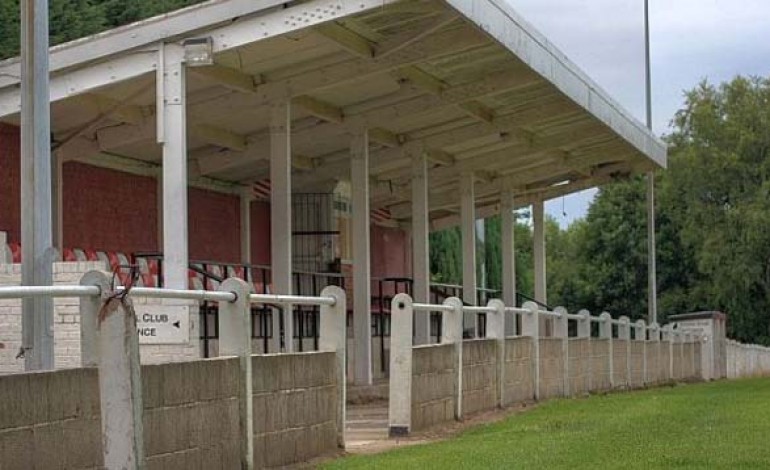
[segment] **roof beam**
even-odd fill
[[[304,95],[293,98],[292,102],[302,108],[310,114],[331,123],[341,124],[343,121],[343,113],[340,108],[323,101],[319,100],[307,95]]]
[[[262,83],[261,77],[247,74],[233,68],[217,64],[201,67],[193,67],[188,70],[208,80],[232,90],[245,93],[255,93],[258,85]]]
[[[206,124],[196,124],[191,128],[192,133],[196,138],[200,139],[209,144],[228,149],[238,151],[244,151],[247,145],[247,141],[245,136],[232,132],[228,130]]]
[[[458,17],[454,11],[447,11],[441,13],[427,25],[423,23],[416,24],[411,28],[396,36],[390,37],[379,43],[374,47],[374,56],[378,58],[382,58],[402,50],[408,47],[418,41],[428,36],[457,19]]]
[[[372,45],[366,38],[335,22],[330,22],[319,25],[315,28],[318,33],[339,45],[356,56],[367,59],[374,57],[374,49]]]

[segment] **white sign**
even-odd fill
[[[184,344],[189,343],[189,322],[190,308],[186,306],[148,305],[134,305],[137,318],[137,331],[140,344]]]

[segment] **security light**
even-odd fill
[[[191,67],[212,65],[214,63],[213,58],[213,45],[211,37],[203,37],[201,38],[193,38],[184,40],[183,44],[184,50],[184,58],[187,66]]]

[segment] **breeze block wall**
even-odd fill
[[[534,400],[534,381],[533,374],[535,365],[534,356],[534,341],[529,337],[517,337],[515,338],[506,338],[505,343],[503,377],[504,382],[503,391],[503,405],[507,406],[515,403],[528,402]]]
[[[463,365],[462,384],[462,414],[477,412],[496,408],[498,404],[498,387],[497,366],[498,362],[497,341],[492,339],[463,340],[463,348],[462,361]]]
[[[568,366],[569,386],[569,390],[571,394],[576,395],[584,394],[589,392],[591,388],[590,338],[573,338],[568,340],[568,352],[569,362]]]
[[[540,399],[565,396],[564,383],[564,370],[565,364],[563,350],[563,340],[560,338],[539,338],[539,344],[540,392]]]
[[[451,344],[424,346],[413,348],[412,406],[411,408],[412,430],[419,430],[427,428],[433,425],[454,420],[455,415],[456,399],[456,379],[457,371],[455,345]]]

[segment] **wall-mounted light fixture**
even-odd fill
[[[204,37],[200,38],[192,38],[183,40],[184,54],[184,59],[187,66],[191,67],[212,65],[214,63],[213,54],[213,45],[211,37]]]

